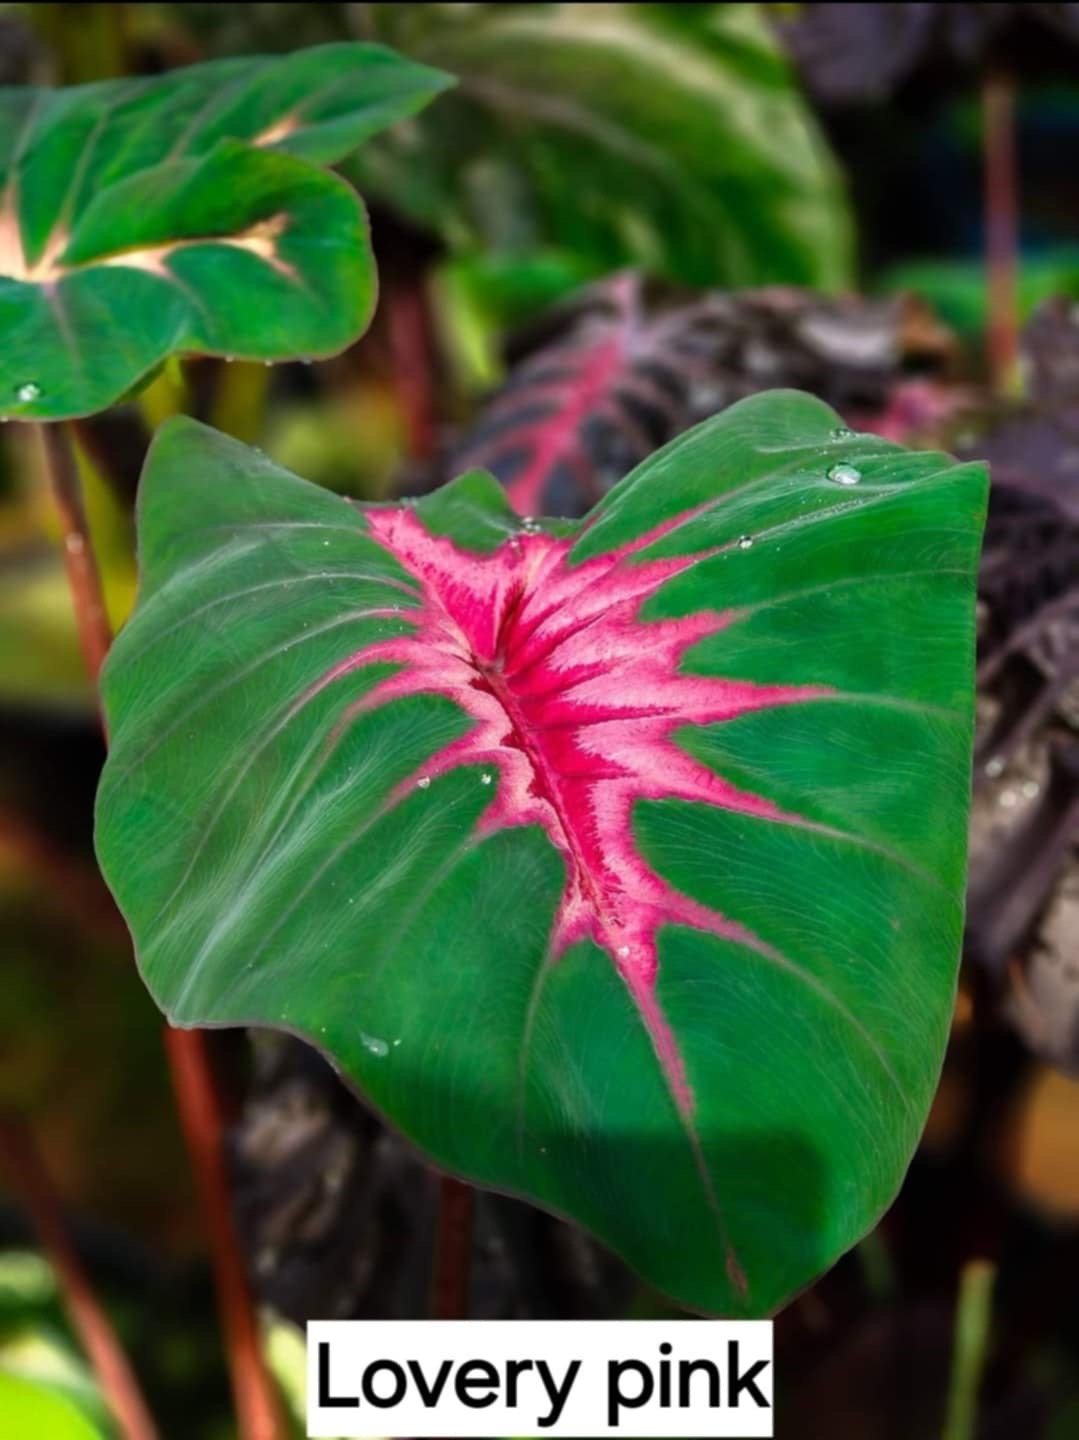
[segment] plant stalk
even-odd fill
[[[65,563],[82,652],[89,677],[96,688],[100,671],[111,644],[112,635],[86,517],[75,454],[67,427],[54,423],[39,426],[53,500],[60,519]]]
[[[287,1432],[277,1393],[263,1360],[257,1319],[232,1214],[223,1151],[225,1125],[205,1039],[200,1032],[165,1028],[165,1049],[181,1124],[202,1204],[241,1440],[283,1440]],[[95,686],[112,638],[83,502],[77,464],[68,428],[58,423],[40,426],[52,493],[60,516],[69,585],[87,671]],[[153,1432],[131,1432],[139,1440]]]
[[[239,1433],[243,1440],[283,1440],[287,1433],[278,1395],[263,1360],[259,1329],[233,1217],[224,1150],[225,1129],[205,1032],[165,1027],[165,1039],[180,1121],[196,1178],[214,1260],[217,1300],[223,1333],[227,1337],[232,1389]]]
[[[15,1190],[19,1194],[57,1279],[69,1319],[96,1376],[103,1397],[125,1440],[158,1440],[158,1433],[130,1362],[103,1306],[99,1302],[68,1232],[61,1204],[29,1132],[16,1118],[0,1115],[0,1152]]]
[[[975,1440],[978,1396],[985,1366],[990,1327],[992,1293],[996,1272],[996,1266],[985,1260],[972,1260],[964,1266],[961,1273],[955,1326],[951,1376],[943,1440]]]
[[[425,293],[421,282],[413,279],[389,284],[387,288],[387,322],[396,397],[404,419],[409,460],[426,461],[433,457],[436,447],[436,433],[433,376],[432,340]]]
[[[1015,116],[1015,85],[1010,75],[992,69],[984,76],[982,92],[984,175],[984,211],[987,290],[987,359],[991,386],[997,395],[1007,395],[1016,382],[1019,347],[1018,342],[1017,259],[1018,251],[1018,189]]]
[[[474,1200],[474,1189],[466,1183],[444,1175],[440,1180],[438,1221],[435,1240],[431,1304],[432,1317],[438,1319],[462,1319],[468,1316],[470,1298]]]

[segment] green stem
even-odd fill
[[[943,1440],[974,1440],[979,1392],[986,1361],[991,1319],[992,1294],[996,1273],[996,1265],[984,1260],[972,1260],[961,1271],[954,1337],[951,1378]]]

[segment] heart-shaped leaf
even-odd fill
[[[578,523],[520,522],[494,478],[474,472],[412,506],[360,507],[278,470],[264,457],[185,420],[170,422],[155,441],[141,496],[142,598],[105,667],[104,694],[112,740],[97,811],[100,861],[134,933],[145,980],[175,1023],[278,1025],[304,1034],[333,1056],[373,1103],[444,1167],[575,1217],[661,1288],[702,1310],[765,1313],[810,1280],[873,1223],[894,1195],[924,1121],[948,1030],[962,917],[971,721],[974,579],[986,490],[984,469],[844,431],[823,403],[789,391],[744,400],[655,454]]]
[[[113,81],[65,90],[0,88],[0,414],[48,420],[95,412],[114,402],[171,353],[193,351],[268,360],[337,352],[360,334],[374,306],[375,276],[362,209],[348,184],[317,167],[341,158],[372,133],[415,112],[450,82],[447,76],[372,44],[332,44],[278,58],[233,59],[188,67],[154,79]]]

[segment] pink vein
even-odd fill
[[[584,419],[595,411],[601,399],[622,370],[627,338],[624,327],[620,327],[615,333],[588,353],[583,363],[574,363],[573,373],[562,380],[560,376],[551,386],[556,407],[555,414],[528,428],[535,442],[529,463],[507,489],[508,498],[520,514],[539,513],[544,483],[556,463],[579,448],[580,427]],[[621,276],[618,281],[624,301],[632,287],[632,276]]]
[[[515,536],[489,554],[471,554],[428,532],[410,508],[375,511],[369,519],[374,536],[421,585],[423,599],[415,632],[372,644],[334,666],[327,680],[381,660],[401,667],[343,713],[339,729],[356,714],[408,694],[440,694],[455,701],[476,723],[399,787],[399,793],[470,762],[497,769],[501,782],[480,824],[480,833],[527,824],[540,824],[565,858],[567,876],[551,939],[553,960],[581,938],[590,938],[610,956],[640,1015],[703,1177],[707,1176],[693,1124],[694,1100],[684,1060],[656,992],[658,930],[662,924],[682,923],[737,942],[745,939],[742,927],[670,887],[640,855],[632,830],[632,808],[638,799],[673,797],[707,802],[770,819],[788,819],[769,800],[738,790],[678,747],[669,737],[680,725],[727,720],[757,708],[821,697],[822,687],[762,685],[683,673],[680,663],[690,646],[723,628],[728,618],[717,610],[643,623],[639,605],[664,582],[703,558],[700,554],[639,561],[635,554],[686,519],[679,516],[623,549],[570,566],[566,562],[570,542],[541,534]]]

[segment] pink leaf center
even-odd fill
[[[692,1113],[692,1098],[676,1042],[662,1015],[655,991],[658,928],[665,923],[682,924],[735,940],[745,934],[738,925],[675,890],[643,859],[633,834],[632,813],[636,800],[673,798],[710,804],[762,817],[780,818],[772,802],[739,790],[687,754],[671,737],[680,726],[730,720],[751,710],[819,695],[818,687],[771,686],[684,673],[681,663],[692,645],[723,628],[733,614],[718,607],[674,619],[640,620],[640,606],[661,585],[705,556],[639,559],[635,555],[685,518],[678,516],[625,548],[572,565],[567,562],[572,541],[534,532],[511,537],[490,554],[471,553],[428,531],[412,509],[404,507],[368,512],[372,534],[418,582],[423,596],[414,633],[372,644],[346,662],[339,673],[382,661],[401,666],[344,717],[410,694],[441,695],[459,705],[475,722],[468,732],[436,754],[401,789],[422,785],[464,764],[481,766],[481,783],[500,781],[481,823],[482,834],[510,826],[540,825],[564,858],[566,879],[549,950],[553,960],[581,938],[590,938],[610,956],[640,1012],[684,1119]]]

